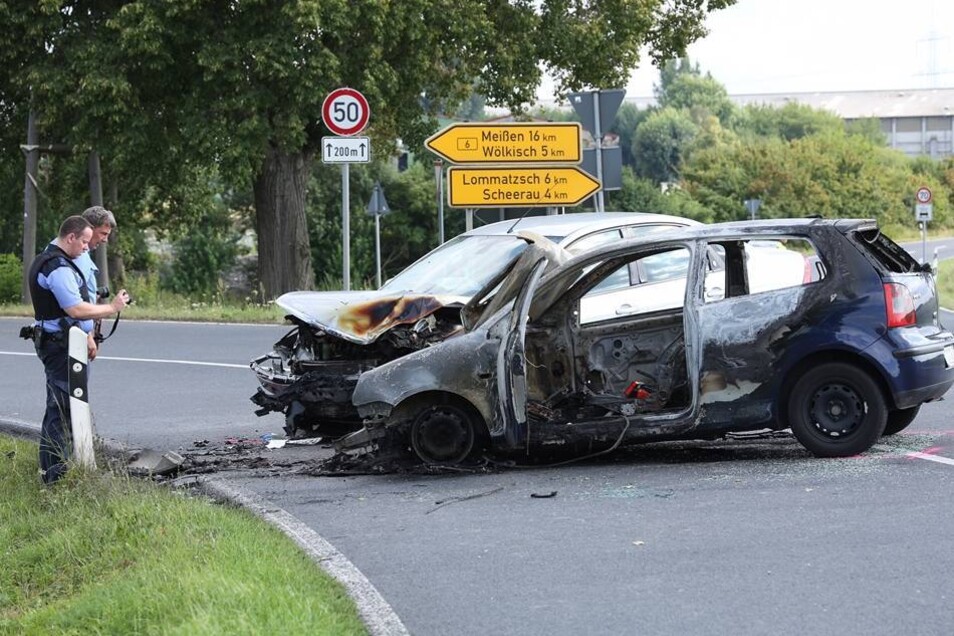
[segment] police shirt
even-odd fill
[[[46,276],[42,272],[38,274],[37,281],[39,287],[51,291],[55,297],[60,307],[65,310],[82,302],[89,302],[88,299],[83,298],[80,291],[81,281],[79,274],[71,267],[66,264],[55,269]],[[65,319],[69,325],[76,325],[88,334],[93,328],[94,320],[78,320],[67,316]],[[57,332],[61,331],[59,319],[39,321],[36,323],[46,332]]]

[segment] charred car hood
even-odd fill
[[[470,298],[465,296],[416,294],[412,292],[398,293],[387,291],[372,290],[368,291],[341,291],[325,292],[299,291],[286,293],[274,301],[289,314],[312,326],[351,342],[359,344],[369,344],[397,325],[412,324],[446,306],[463,306]]]

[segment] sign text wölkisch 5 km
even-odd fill
[[[448,161],[459,164],[542,163],[579,163],[582,157],[581,144],[581,127],[579,123],[516,123],[497,124],[461,123],[451,125],[427,139],[425,143],[428,148]]]

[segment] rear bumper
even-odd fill
[[[949,332],[939,332],[928,339],[918,338],[916,342],[905,341],[903,334],[891,334],[883,342],[888,346],[894,343],[889,360],[882,359],[886,364],[896,409],[901,409],[913,407],[925,402],[941,398],[954,384],[954,366],[951,362],[951,357],[954,353],[954,336]]]

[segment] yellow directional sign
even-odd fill
[[[601,183],[577,167],[556,167],[537,166],[533,167],[453,167],[448,170],[448,204],[453,207],[529,207],[570,206],[578,204],[598,190]]]
[[[476,164],[527,163],[579,163],[581,159],[581,125],[575,122],[563,123],[523,123],[516,122],[499,124],[471,123],[459,123],[453,124],[433,135],[424,142],[428,148],[452,163]]]

